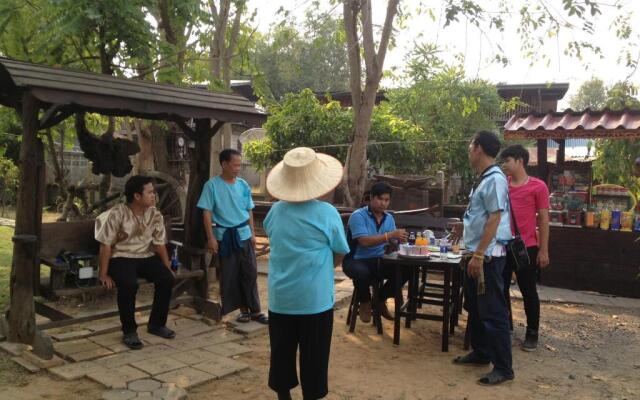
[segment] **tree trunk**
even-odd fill
[[[137,155],[138,162],[137,163],[139,173],[144,174],[145,172],[154,170],[154,158],[151,132],[149,128],[149,124],[137,118],[135,124],[138,135],[138,143],[140,147],[140,151]]]
[[[347,43],[350,72],[350,81],[353,109],[354,132],[351,146],[348,153],[345,169],[344,189],[347,202],[351,207],[358,207],[361,203],[367,179],[367,144],[375,100],[382,74],[384,61],[392,29],[392,24],[398,9],[399,0],[388,0],[386,16],[380,39],[380,43],[376,53],[373,31],[371,0],[344,0],[343,5],[344,21]],[[361,59],[364,55],[366,78],[363,91]],[[358,32],[358,16],[362,27],[362,36]]]
[[[24,92],[22,99],[22,108],[21,112],[23,132],[22,141],[20,147],[20,182],[18,193],[12,267],[10,282],[10,308],[8,317],[9,325],[8,341],[32,344],[35,333],[34,278],[37,260],[38,238],[42,216],[42,177],[43,167],[42,143],[37,140],[39,101],[28,92]]]

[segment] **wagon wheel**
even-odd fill
[[[157,171],[149,171],[144,174],[153,178],[153,184],[157,194],[156,203],[156,208],[160,210],[166,221],[169,221],[173,224],[182,224],[184,221],[186,202],[186,193],[178,181],[171,176],[165,173]]]

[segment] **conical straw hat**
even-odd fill
[[[275,198],[291,202],[303,202],[323,196],[336,188],[342,179],[343,173],[343,168],[340,161],[328,155],[316,152],[310,148],[300,147],[291,150],[286,153],[283,160],[272,169],[267,178],[266,185],[268,192]]]

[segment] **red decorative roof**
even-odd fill
[[[528,113],[512,116],[504,126],[505,139],[555,139],[578,138],[640,138],[640,110],[628,110],[614,111],[607,109],[599,111],[593,111],[589,109],[582,111],[575,111],[568,109],[562,112]]]

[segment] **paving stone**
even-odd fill
[[[217,377],[218,378],[222,378],[228,375],[248,369],[249,369],[249,365],[238,361],[227,358],[222,357],[216,360],[213,360],[194,365],[193,368],[201,370]]]
[[[138,392],[138,394],[136,398],[140,398],[151,399],[153,398],[153,396],[152,392]]]
[[[122,343],[122,334],[119,330],[118,332],[113,332],[92,336],[88,337],[87,339],[93,342],[102,346],[112,345],[113,344]]]
[[[81,352],[99,349],[101,348],[101,346],[86,338],[72,341],[54,343],[54,352],[64,357],[69,356],[69,355]]]
[[[111,369],[106,372],[102,371],[96,372],[89,372],[86,376],[95,381],[109,388],[116,389],[123,389],[127,387],[128,382],[146,378],[150,375],[131,366],[125,365],[115,369]]]
[[[161,398],[165,400],[183,400],[187,399],[188,394],[184,389],[177,387],[166,387],[153,391],[153,396]]]
[[[250,337],[254,337],[259,335],[268,333],[268,325],[261,324],[255,321],[251,321],[247,323],[239,323],[235,322],[231,322],[234,331],[243,335]]]
[[[133,366],[152,375],[157,375],[174,370],[186,367],[188,365],[172,358],[166,357],[162,357],[160,358],[156,358],[138,361],[131,364]]]
[[[35,364],[29,361],[22,357],[12,357],[12,360],[32,373],[38,372],[42,369],[41,368]]]
[[[154,345],[161,344],[165,344],[170,341],[175,339],[167,339],[160,337],[156,335],[149,334],[147,331],[139,333],[139,338],[144,342],[148,344]]]
[[[198,364],[204,362],[220,357],[219,355],[208,351],[202,351],[204,350],[199,348],[197,349],[181,352],[177,352],[169,357],[182,362],[188,365]]]
[[[119,353],[126,352],[130,350],[129,347],[122,343],[118,343],[114,344],[103,346],[112,352],[115,353]]]
[[[230,357],[250,353],[252,350],[246,346],[241,345],[236,343],[223,343],[204,347],[203,349],[221,356],[226,357]]]
[[[171,310],[171,313],[183,317],[190,317],[196,315],[197,315],[197,311],[193,308],[182,305],[183,306],[180,306],[175,309]]]
[[[72,354],[67,357],[75,362],[92,360],[114,354],[111,350],[100,346],[99,348],[95,349]]]
[[[161,388],[161,382],[151,379],[143,379],[134,381],[128,383],[128,389],[137,392],[149,392],[150,396],[153,391]]]
[[[107,391],[102,394],[102,400],[129,400],[135,398],[137,395],[137,393],[133,391],[125,389],[116,389]]]
[[[177,352],[175,348],[168,346],[165,344],[161,344],[157,345],[144,347],[142,350],[136,351],[145,359],[154,358],[158,358],[171,355]]]
[[[215,379],[217,377],[201,370],[188,367],[180,369],[156,376],[154,378],[166,383],[173,383],[177,386],[186,389],[188,389],[197,385],[205,383]]]
[[[176,339],[185,339],[206,333],[210,332],[216,329],[216,328],[198,321],[198,326],[194,326],[187,329],[177,328],[176,331]]]
[[[199,348],[205,347],[212,344],[212,342],[208,335],[204,335],[182,340],[180,339],[176,339],[166,344],[179,351],[187,351]]]
[[[61,333],[51,334],[50,336],[54,339],[60,342],[80,339],[88,336],[92,334],[93,332],[89,330],[85,329],[85,330],[74,331]]]
[[[106,321],[102,323],[94,325],[89,326],[88,329],[95,333],[106,333],[110,332],[119,331],[121,327],[121,323],[119,321],[115,320],[113,321]]]
[[[45,368],[46,369],[56,367],[64,364],[64,360],[59,357],[54,355],[51,359],[42,359],[37,355],[30,351],[25,351],[22,355],[23,358],[41,368]]]
[[[5,342],[0,342],[0,348],[12,355],[15,356],[21,356],[23,352],[29,349],[29,346],[25,344],[21,343],[10,342],[4,341]]]
[[[97,372],[108,373],[109,370],[105,366],[100,365],[93,361],[84,361],[86,362],[72,363],[66,364],[56,367],[49,369],[49,373],[50,372],[59,377],[65,380],[73,380],[81,378],[92,372]]]
[[[139,354],[141,350],[132,351],[121,353],[116,354],[112,356],[104,357],[97,360],[95,362],[106,368],[113,369],[147,358],[144,354]]]

